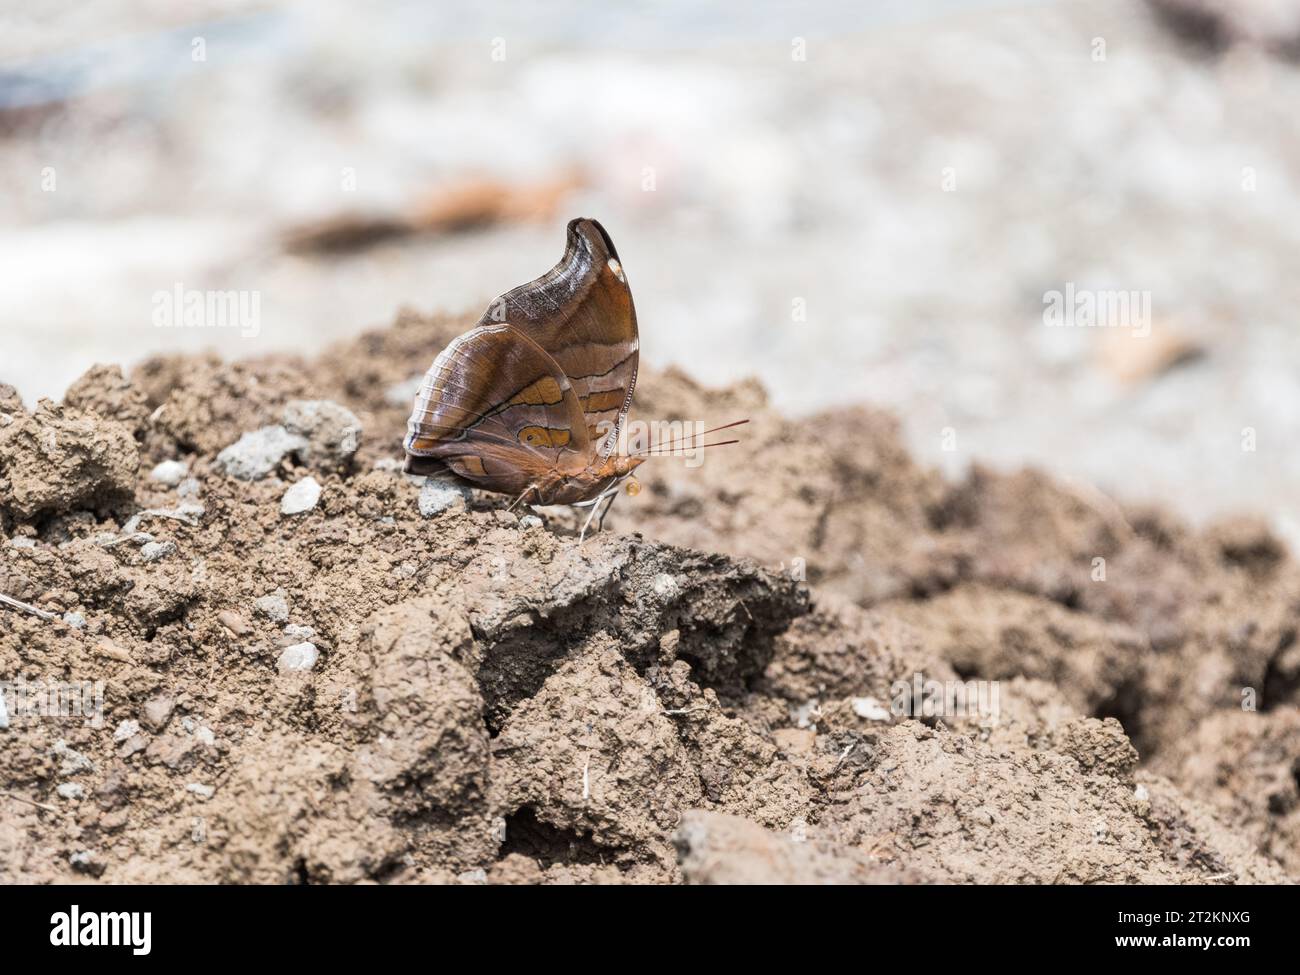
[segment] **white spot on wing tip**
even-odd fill
[[[622,268],[618,260],[614,258],[610,258],[608,261],[608,267],[616,276],[621,282],[625,282],[625,276]]]

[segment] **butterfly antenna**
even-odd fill
[[[719,442],[695,445],[685,448],[672,448],[662,451],[651,450],[646,452],[634,455],[632,456],[684,456],[680,451],[688,449],[691,450],[703,449],[709,447],[721,446],[739,443],[739,440],[735,439]]]
[[[710,444],[691,445],[690,443],[681,444],[682,440],[694,440],[716,432],[742,425],[747,424],[750,420],[747,418],[697,433],[680,435],[667,441],[662,441],[635,453],[650,455],[667,449],[684,451],[698,447],[717,446],[739,442],[734,440]]]

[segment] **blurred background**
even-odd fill
[[[1232,511],[1259,511],[1300,544],[1300,192],[1300,4],[1293,0],[1008,2],[894,0],[872,3],[551,2],[331,3],[6,0],[0,19],[0,374],[29,401],[58,395],[91,363],[212,347],[230,358],[288,349],[308,354],[330,341],[390,321],[398,307],[478,314],[492,297],[544,271],[559,257],[569,216],[597,216],[616,240],[636,296],[646,362],[680,366],[710,384],[758,375],[782,410],[805,417],[837,404],[868,402],[896,411],[918,456],[958,473],[974,459],[1005,468],[1029,461],[1134,501],[1163,501],[1197,520]],[[181,289],[257,295],[257,329],[157,327],[156,296]],[[1048,326],[1044,297],[1069,287],[1086,294],[1133,293],[1149,301],[1149,330]]]

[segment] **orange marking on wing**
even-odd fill
[[[589,413],[622,408],[625,392],[618,390],[593,392],[586,397],[580,400],[583,411]]]
[[[551,405],[561,402],[563,398],[563,392],[558,382],[552,376],[544,376],[521,390],[509,401],[509,405]]]
[[[469,475],[486,476],[486,472],[481,458],[473,455],[465,455],[449,459],[448,464],[455,472],[464,476]]]
[[[520,443],[530,446],[561,447],[566,446],[570,441],[571,435],[569,430],[561,428],[547,428],[539,426],[530,426],[521,428],[517,436]]]

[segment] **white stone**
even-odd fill
[[[205,799],[210,798],[214,795],[215,790],[213,786],[200,783],[187,783],[186,790]]]
[[[306,437],[291,433],[283,426],[276,425],[243,434],[237,442],[227,447],[218,454],[215,464],[233,478],[249,481],[259,479],[272,472],[286,455],[292,452],[301,452],[307,448]]]
[[[672,595],[676,593],[679,587],[677,580],[673,575],[665,573],[660,573],[655,576],[652,584],[654,592],[659,596],[664,597]]]
[[[279,657],[277,663],[279,670],[283,672],[298,671],[309,671],[313,669],[319,657],[319,652],[315,645],[309,642],[303,642],[286,648]]]
[[[78,799],[82,798],[84,794],[84,790],[83,786],[77,783],[62,783],[56,787],[57,794],[63,798],[68,799]]]
[[[76,774],[82,771],[94,770],[94,763],[81,753],[68,746],[65,740],[60,739],[55,742],[53,749],[55,756],[61,759],[60,774],[66,776]]]
[[[124,742],[140,732],[140,725],[138,720],[132,719],[128,719],[122,721],[117,727],[114,733],[113,738],[114,742]]]
[[[160,463],[153,468],[150,474],[151,479],[168,486],[174,487],[180,484],[188,475],[188,467],[183,463],[176,460],[168,460]]]
[[[854,713],[865,719],[873,721],[890,721],[891,713],[872,697],[854,697],[851,702]]]
[[[281,505],[281,513],[285,516],[291,516],[309,512],[317,506],[321,495],[321,485],[312,477],[308,476],[291,486],[283,495]]]
[[[281,623],[287,622],[289,615],[289,608],[287,600],[283,592],[279,591],[258,598],[254,603],[254,608],[256,612],[268,618],[274,622]]]
[[[149,541],[141,547],[140,553],[143,560],[148,563],[156,562],[175,552],[176,548],[175,543],[169,540],[163,541]]]
[[[428,478],[421,489],[418,502],[420,514],[426,518],[431,517],[454,506],[464,507],[470,499],[470,492],[464,486],[443,480]]]

